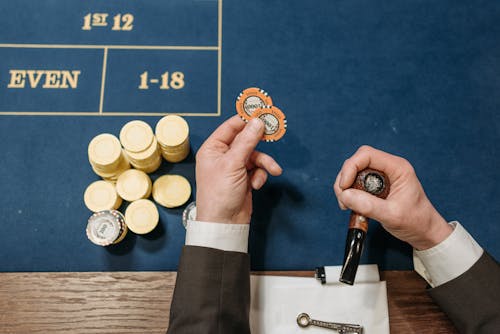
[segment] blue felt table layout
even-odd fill
[[[21,0],[0,3],[0,120],[0,271],[176,270],[185,235],[181,220],[182,209],[159,208],[161,222],[153,233],[141,237],[130,233],[122,243],[105,248],[92,245],[85,236],[85,225],[90,213],[82,201],[86,186],[96,179],[87,160],[87,145],[95,135],[106,132],[117,135],[124,124],[133,119],[143,120],[154,126],[165,113],[182,114],[189,123],[192,154],[181,164],[164,163],[152,178],[168,173],[185,175],[194,187],[194,153],[218,124],[235,113],[234,102],[240,90],[253,85],[268,90],[275,104],[287,115],[288,132],[280,142],[259,144],[259,149],[274,156],[285,170],[281,177],[272,177],[263,189],[254,193],[254,211],[249,244],[253,270],[313,269],[316,265],[340,265],[342,258],[349,213],[339,209],[331,186],[341,165],[363,143],[403,156],[413,163],[429,198],[447,220],[459,220],[484,248],[499,259],[500,176],[498,172],[500,128],[500,2],[492,0],[394,1],[342,0],[297,1],[160,0],[131,1]],[[377,222],[371,222],[362,263],[376,263],[383,269],[412,269],[411,247],[390,236]]]

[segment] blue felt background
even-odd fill
[[[458,219],[494,257],[500,258],[498,217],[500,213],[499,161],[500,117],[500,1],[430,0],[378,1],[359,0],[280,1],[225,1],[223,5],[222,117],[188,117],[193,151],[197,150],[208,135],[219,123],[234,113],[234,99],[242,89],[254,85],[266,89],[288,117],[288,132],[280,142],[260,145],[259,149],[275,156],[284,168],[284,175],[271,180],[254,198],[255,204],[250,243],[253,269],[311,269],[318,264],[341,264],[348,213],[339,210],[331,186],[342,162],[362,144],[368,144],[405,157],[412,162],[429,197],[447,220]],[[183,208],[174,210],[160,209],[161,225],[149,236],[129,235],[122,244],[102,249],[87,241],[84,231],[89,212],[81,200],[86,186],[96,178],[87,162],[87,144],[93,136],[103,132],[117,133],[131,117],[80,117],[0,116],[0,271],[175,270],[185,233],[179,218]],[[155,21],[167,17],[180,30],[149,29],[170,36],[169,42],[187,45],[191,42],[216,45],[216,1],[149,1],[134,9],[145,14],[147,6],[154,6]],[[411,248],[389,236],[378,224],[372,223],[362,261],[379,264],[382,269],[411,269]],[[22,29],[13,31],[8,14],[0,19],[1,43],[49,43],[49,36],[23,35]],[[172,10],[187,4],[196,8],[197,17],[208,19],[206,30],[182,28],[186,19],[171,14]],[[194,183],[194,159],[191,155],[187,161],[175,165],[165,164],[152,178],[166,172],[184,174]],[[90,101],[81,101],[78,94],[54,99],[54,110],[78,103],[85,109]],[[18,55],[0,49],[2,65],[35,51],[18,50]],[[148,35],[132,37],[130,44],[164,42],[163,37]],[[55,31],[56,39],[66,43],[73,38],[64,29]],[[3,93],[9,78],[4,65],[0,73],[0,87]],[[69,59],[92,57],[92,53],[66,52]],[[154,127],[160,117],[142,117]],[[0,104],[5,111],[6,96],[2,94]],[[188,38],[182,39],[182,29],[189,29]],[[111,43],[112,36],[103,35],[104,42]],[[65,1],[48,1],[48,7]],[[208,95],[213,94],[215,87],[207,87]],[[12,2],[7,5],[12,10],[19,2]],[[77,36],[77,42],[90,42]],[[123,108],[118,99],[114,107]],[[33,55],[34,66],[40,60]],[[188,103],[196,104],[196,95]],[[61,12],[71,12],[63,6]]]

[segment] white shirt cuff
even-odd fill
[[[206,247],[229,251],[247,253],[248,251],[249,224],[227,224],[210,222],[206,222],[191,220],[187,220],[185,245]]]
[[[472,267],[483,254],[483,250],[473,238],[457,221],[449,223],[455,229],[446,239],[437,245],[429,249],[420,251],[416,250],[413,251],[414,268],[429,284],[432,287],[436,287],[449,281],[459,276]]]

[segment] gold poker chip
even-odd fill
[[[125,221],[129,229],[133,232],[137,234],[146,234],[152,231],[157,225],[159,221],[159,214],[158,210],[156,206],[152,201],[145,199],[141,199],[131,203],[127,208],[125,212]]]
[[[169,115],[162,118],[157,124],[155,129],[156,137],[161,146],[170,147],[175,147],[180,145],[184,143],[189,137],[189,127],[186,121],[182,117],[175,115]]]
[[[127,159],[123,156],[120,159],[119,164],[116,168],[109,172],[106,172],[98,169],[94,166],[92,166],[93,171],[98,175],[102,177],[104,180],[109,181],[115,182],[120,175],[125,171],[129,169],[130,169],[130,165]]]
[[[248,121],[253,118],[253,114],[257,109],[273,105],[273,102],[271,97],[268,93],[261,89],[256,87],[251,87],[242,91],[238,96],[236,100],[236,109],[238,114],[244,121]]]
[[[143,165],[139,167],[136,167],[137,169],[149,174],[149,173],[153,173],[155,171],[160,167],[163,160],[161,155],[159,155],[155,160],[150,163],[146,164],[148,165]]]
[[[131,162],[136,163],[140,163],[146,160],[157,160],[154,158],[156,158],[160,155],[158,143],[157,139],[154,136],[150,146],[143,151],[139,152],[132,152],[126,151],[126,155]]]
[[[147,149],[152,145],[154,137],[153,131],[150,126],[146,123],[142,121],[138,120],[134,120],[127,123],[123,126],[120,132],[119,138],[121,143],[125,149],[130,152],[135,153],[141,152]]]
[[[184,177],[180,175],[163,175],[156,180],[153,185],[152,195],[155,201],[159,204],[165,207],[169,208],[173,208],[181,206],[186,203],[189,199],[191,195],[191,187],[189,181]]]
[[[149,197],[152,187],[152,183],[150,178],[145,172],[135,169],[131,169],[122,173],[118,178],[116,184],[116,189],[121,198],[127,201],[131,202]]]
[[[263,121],[265,125],[265,129],[262,141],[272,142],[276,141],[282,138],[286,132],[287,127],[287,123],[285,115],[280,109],[275,106],[265,106],[254,111],[253,118],[258,117]]]
[[[94,212],[99,212],[99,211],[116,209],[122,204],[122,199],[118,195],[115,187],[112,183],[105,181],[100,180],[92,183],[88,186],[84,194],[84,202],[88,209]]]
[[[183,160],[188,156],[190,151],[189,130],[189,125],[182,117],[175,115],[169,115],[162,118],[157,124],[155,130],[162,156],[166,160],[170,162],[179,162]]]
[[[97,136],[93,138],[89,144],[88,149],[88,154],[89,160],[92,165],[100,166],[102,168],[114,168],[119,162],[122,152],[120,141],[114,135],[105,133]]]
[[[148,173],[154,172],[156,170],[160,167],[162,161],[158,143],[157,139],[154,136],[153,139],[152,144],[145,150],[141,152],[135,153],[130,152],[126,150],[126,154],[130,162],[135,168]]]

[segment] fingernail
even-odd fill
[[[350,205],[352,198],[352,194],[353,196],[351,189],[345,189],[340,195],[340,201],[344,207],[348,207]]]
[[[340,172],[339,187],[343,189],[343,176],[342,172]]]
[[[274,169],[275,167],[275,172],[277,175],[281,175],[283,172],[283,170],[280,165],[276,163]]]
[[[262,178],[258,178],[256,179],[255,179],[253,183],[254,183],[253,185],[254,189],[258,190],[259,189],[263,186],[264,182]]]
[[[254,118],[249,121],[248,126],[251,130],[257,133],[259,133],[262,129],[264,125],[261,119],[259,118]]]

